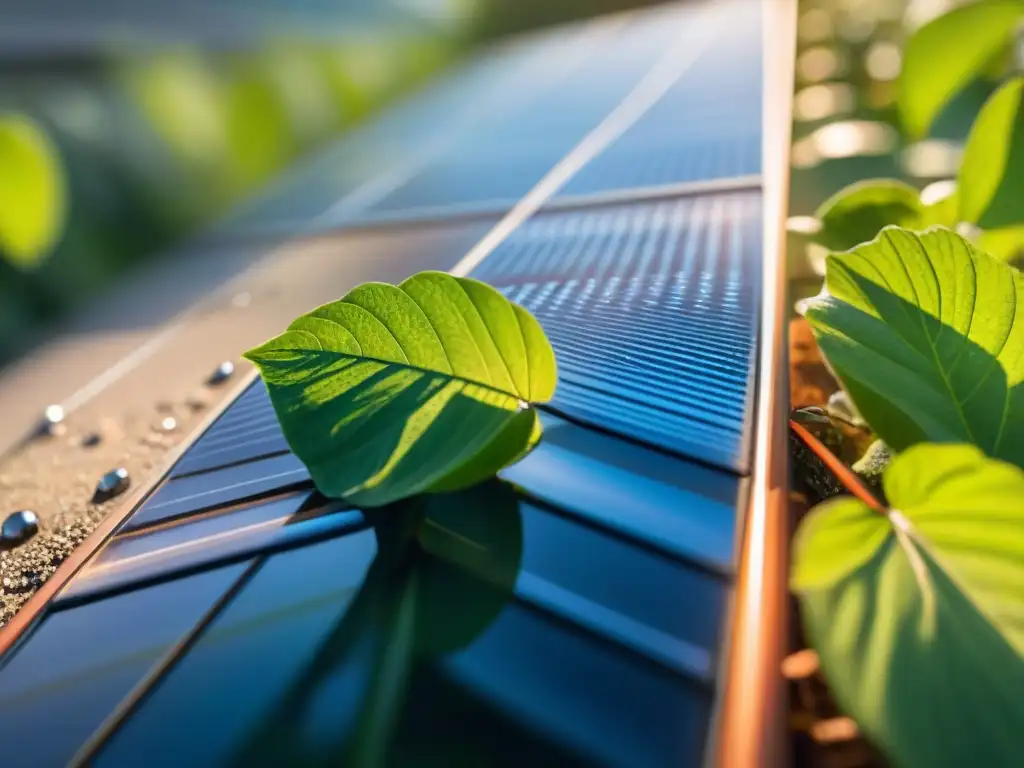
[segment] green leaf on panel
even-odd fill
[[[972,445],[916,445],[893,460],[882,481],[891,507],[882,514],[847,496],[818,505],[802,522],[795,537],[792,587],[799,595],[805,627],[835,699],[896,765],[906,768],[1024,765],[1024,708],[1021,704],[1024,676],[1024,474],[1018,467],[986,458]]]
[[[920,227],[926,206],[921,203],[918,191],[905,183],[890,179],[873,179],[853,183],[836,193],[821,205],[815,215],[821,223],[821,229],[815,234],[815,240],[827,248],[835,250],[847,250],[876,236],[885,225],[898,225],[910,228]]]
[[[245,355],[258,366],[291,449],[307,465],[320,492],[370,508],[419,493],[454,490],[478,483],[524,455],[540,439],[540,421],[529,403],[547,402],[553,395],[557,379],[554,352],[538,322],[529,312],[484,283],[439,272],[423,272],[396,286],[379,283],[363,284],[342,298],[297,319],[286,332]]]
[[[953,10],[925,24],[910,37],[905,47],[899,85],[898,105],[902,123],[908,136],[913,139],[923,138],[940,112],[953,97],[989,68],[993,60],[1003,52],[1011,42],[1017,23],[1024,18],[1024,3],[1019,0],[983,0]]]
[[[66,200],[66,184],[59,153],[42,128],[26,116],[15,114],[0,114],[0,254],[16,266],[25,269],[34,267],[47,256],[61,236],[65,218]]]
[[[825,290],[807,303],[806,315],[823,353],[855,405],[876,434],[897,453],[918,442],[970,442],[991,456],[1024,465],[1024,274],[974,247],[970,242],[949,230],[935,229],[919,234],[893,227],[884,229],[874,241],[827,259]]]
[[[966,144],[959,177],[959,212],[961,220],[975,224],[985,230],[998,229],[1024,224],[1024,110],[1021,103],[1024,98],[1024,77],[1017,77],[1006,83],[987,100],[973,125]]]

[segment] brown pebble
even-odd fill
[[[856,724],[850,717],[835,717],[815,723],[810,730],[811,737],[819,743],[826,744],[845,742],[858,738],[858,729]]]
[[[810,649],[804,649],[786,657],[782,663],[782,672],[784,677],[791,680],[805,679],[816,673],[820,667],[819,658],[816,652]]]

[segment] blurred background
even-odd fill
[[[965,140],[981,106],[1014,66],[1014,56],[1021,54],[1010,47],[996,55],[980,78],[969,84],[940,114],[925,138],[910,141],[901,129],[896,103],[905,41],[916,30],[944,13],[978,0],[800,0],[794,102],[790,200],[790,231],[797,235],[813,223],[810,218],[822,201],[849,184],[863,179],[895,178],[921,189],[923,201],[938,200],[949,194],[960,165]],[[789,252],[792,299],[818,293],[824,271],[825,249],[791,235]]]
[[[57,331],[77,306],[99,300],[142,263],[173,256],[173,248],[267,187],[285,170],[490,41],[528,29],[643,4],[634,0],[580,0],[553,3],[533,0],[0,0],[0,370]]]
[[[490,41],[530,29],[644,4],[633,0],[83,0],[0,0],[0,370],[54,331],[76,306],[98,300],[141,264],[172,256],[173,248],[267,187],[285,170]],[[993,61],[991,79],[975,83],[945,111],[927,138],[910,144],[901,137],[894,106],[904,38],[921,24],[958,4],[957,0],[801,0],[795,89],[792,206],[796,224],[834,191],[857,179],[878,176],[900,177],[921,188],[953,177],[972,118],[1005,69],[1005,62]],[[790,251],[795,293],[817,290],[820,254],[800,243]]]

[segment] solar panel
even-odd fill
[[[717,32],[713,41],[696,60],[690,70],[635,125],[572,178],[559,194],[568,196],[759,175],[761,171],[762,61],[761,9],[759,4],[747,4],[731,18],[727,30]]]
[[[569,178],[532,216],[512,227],[471,271],[535,313],[555,346],[560,367],[557,397],[542,413],[546,437],[529,456],[467,494],[362,511],[321,497],[283,437],[262,383],[254,381],[124,518],[115,535],[67,585],[0,667],[0,712],[17,700],[30,702],[0,724],[0,739],[33,740],[25,765],[66,764],[72,755],[97,766],[271,764],[699,765],[706,760],[722,678],[749,486],[762,283],[761,119],[761,7],[755,0],[680,3],[543,37],[483,59],[332,149],[222,231],[275,224],[310,229],[369,225],[390,243],[382,251],[350,232],[334,234],[346,278],[398,280],[423,268],[450,269],[496,222],[456,225],[459,211],[512,206],[597,124],[624,102],[672,47],[705,46],[677,82]],[[47,743],[43,707],[59,706],[71,725]],[[455,135],[442,137],[444,118],[474,102],[482,103]],[[62,654],[69,662],[31,681],[29,671]],[[393,226],[429,214],[432,230]],[[496,100],[480,102],[498,80],[509,86]]]

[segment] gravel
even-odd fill
[[[57,568],[68,556],[92,531],[100,520],[84,516],[54,530],[42,532],[28,543],[15,549],[0,552],[0,626],[7,623],[41,585],[55,572]]]
[[[33,509],[40,518],[39,533],[23,544],[0,550],[0,627],[4,626],[111,511],[118,509],[125,496],[102,500],[94,499],[96,484],[105,473],[123,466],[140,486],[148,484],[170,449],[186,438],[203,416],[209,398],[197,409],[198,395],[172,403],[154,403],[151,412],[126,414],[116,420],[87,413],[72,413],[65,421],[67,428],[62,435],[39,437],[0,461],[0,519],[19,509]],[[176,430],[169,432],[161,428],[167,417],[176,420]],[[101,436],[98,442],[91,439],[93,435]]]

